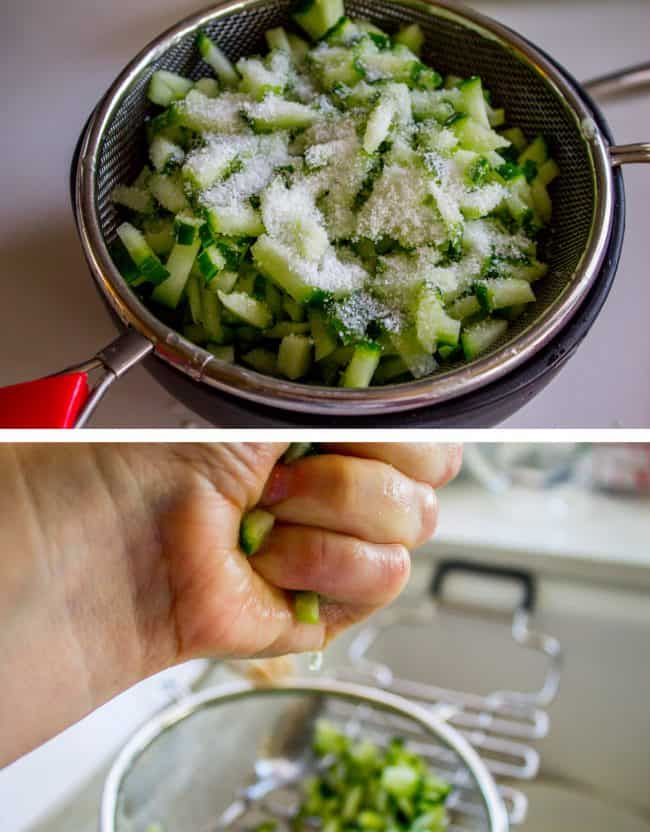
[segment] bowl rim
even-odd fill
[[[545,80],[582,132],[590,160],[596,196],[596,204],[588,242],[576,270],[558,299],[513,341],[469,364],[414,381],[359,390],[303,384],[266,376],[241,366],[223,362],[201,347],[192,343],[157,319],[129,287],[113,263],[99,226],[96,196],[96,163],[106,128],[134,83],[147,73],[151,63],[198,28],[227,16],[263,5],[266,0],[230,0],[187,17],[155,38],[125,67],[101,101],[85,130],[75,171],[74,204],[78,230],[84,254],[100,292],[122,322],[138,331],[153,344],[156,356],[194,380],[216,389],[260,404],[298,412],[324,415],[359,416],[395,413],[433,406],[462,396],[496,381],[526,362],[550,342],[575,315],[600,273],[612,230],[614,211],[613,176],[607,139],[597,124],[599,117],[584,94],[542,51],[502,24],[450,0],[390,0],[393,4],[448,17],[500,43]]]

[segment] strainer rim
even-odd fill
[[[490,822],[490,832],[508,832],[509,826],[507,812],[498,792],[496,784],[485,763],[459,731],[422,706],[396,694],[356,683],[322,679],[316,680],[296,678],[271,685],[247,681],[226,682],[185,697],[160,711],[139,728],[124,746],[113,763],[105,781],[100,808],[100,832],[115,832],[121,786],[141,755],[163,734],[202,710],[217,705],[225,704],[249,697],[298,694],[337,696],[363,704],[369,704],[410,719],[443,742],[456,753],[474,777]]]
[[[473,362],[414,381],[359,390],[303,384],[266,376],[238,365],[222,362],[160,321],[131,290],[114,265],[99,225],[95,183],[96,163],[104,134],[127,93],[148,66],[196,29],[222,17],[259,6],[264,0],[231,0],[190,15],[151,41],[124,69],[102,99],[84,134],[75,174],[75,210],[82,247],[98,288],[122,322],[138,330],[153,343],[156,356],[197,381],[226,393],[272,407],[323,415],[358,415],[387,414],[441,404],[481,388],[507,375],[544,348],[575,314],[595,282],[603,263],[613,223],[613,177],[607,140],[595,121],[588,99],[551,59],[521,36],[483,14],[449,0],[392,0],[395,4],[449,17],[465,27],[469,26],[516,53],[517,58],[542,75],[577,123],[590,125],[585,141],[594,179],[596,204],[589,238],[578,265],[559,298],[513,340]]]

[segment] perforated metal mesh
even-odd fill
[[[521,126],[529,138],[541,132],[549,139],[553,155],[561,167],[561,177],[551,185],[554,214],[543,256],[550,265],[549,275],[535,286],[538,301],[508,331],[504,340],[493,348],[513,344],[518,336],[531,327],[538,316],[558,300],[570,284],[585,249],[595,217],[596,203],[595,181],[587,147],[575,118],[545,80],[501,43],[447,16],[444,11],[425,6],[405,6],[395,2],[371,2],[367,0],[346,0],[346,10],[350,15],[370,18],[391,32],[404,22],[419,22],[426,35],[425,59],[439,71],[464,76],[480,74],[486,87],[492,91],[494,105],[505,107],[509,123]],[[194,36],[190,34],[149,65],[124,98],[105,134],[97,160],[96,189],[99,225],[106,240],[110,242],[114,236],[118,215],[110,200],[110,193],[116,184],[132,181],[145,161],[146,143],[143,122],[151,107],[146,98],[147,83],[151,73],[160,68],[176,71],[195,79],[211,72],[198,57],[194,44]],[[290,0],[263,0],[255,6],[229,14],[212,22],[205,27],[232,59],[264,49],[263,33],[267,29],[287,22]]]

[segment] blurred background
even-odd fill
[[[0,9],[0,49],[3,85],[3,128],[0,138],[0,257],[4,264],[3,303],[0,315],[0,386],[45,375],[89,357],[112,340],[116,332],[95,290],[78,245],[69,203],[68,178],[72,153],[87,116],[120,70],[149,40],[182,17],[207,4],[207,0],[115,0],[111,4],[73,0],[56,0],[44,6],[41,0],[4,0]],[[646,165],[626,168],[628,226],[618,278],[604,310],[579,351],[549,388],[505,424],[509,427],[647,427],[650,423],[650,328],[646,325],[650,302],[650,282],[647,278],[647,207],[650,202],[650,175]],[[527,0],[523,2],[485,0],[469,3],[532,39],[581,81],[647,59],[650,6],[646,0]],[[171,399],[140,367],[111,391],[92,423],[102,427],[176,427],[202,423],[181,404]],[[605,102],[603,108],[618,143],[646,140],[650,137],[650,102],[645,94]]]
[[[440,525],[435,540],[414,555],[412,580],[397,604],[327,648],[322,674],[396,690],[425,704],[453,704],[459,709],[451,721],[477,749],[497,781],[515,829],[530,832],[632,832],[650,831],[650,639],[650,445],[533,445],[525,444],[468,445],[461,477],[440,494]],[[144,721],[191,689],[232,678],[231,666],[194,662],[147,680],[0,773],[0,828],[5,832],[92,832],[96,829],[103,780],[119,748]],[[191,772],[188,779],[186,800],[192,800]],[[195,832],[170,825],[164,832]]]

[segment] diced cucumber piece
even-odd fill
[[[283,301],[283,310],[293,322],[303,322],[305,319],[305,307],[301,304],[291,298],[285,298]]]
[[[289,32],[287,36],[290,45],[292,56],[295,62],[299,64],[303,62],[309,51],[309,44],[302,38],[295,33]]]
[[[330,332],[324,316],[320,311],[311,309],[309,313],[309,320],[311,328],[311,334],[314,344],[314,357],[317,362],[331,355],[337,347],[337,340],[334,334]]]
[[[242,360],[256,371],[268,375],[278,375],[278,368],[277,355],[269,350],[261,348],[256,348],[242,355]]]
[[[143,189],[132,186],[117,185],[112,191],[111,198],[114,203],[121,205],[136,213],[149,214],[154,211],[154,204],[149,192]]]
[[[362,36],[363,33],[359,26],[346,16],[342,16],[338,21],[324,36],[324,40],[331,45],[349,46]]]
[[[345,371],[342,378],[342,386],[348,388],[365,388],[369,386],[380,362],[382,351],[380,345],[373,343],[365,343],[355,346],[353,357]]]
[[[204,77],[195,82],[194,88],[208,98],[216,98],[220,92],[220,87],[218,82],[215,78]]]
[[[398,354],[415,378],[421,378],[431,374],[437,366],[431,352],[422,347],[415,331],[408,330],[398,334],[391,334],[391,340]]]
[[[299,103],[287,100],[275,94],[269,94],[262,102],[255,104],[249,104],[245,106],[245,113],[253,128],[256,132],[263,133],[284,130],[300,130],[311,126],[321,118],[320,113],[309,106]]]
[[[264,302],[255,299],[241,292],[232,292],[229,294],[219,291],[217,294],[220,301],[226,309],[243,320],[248,324],[259,329],[267,329],[271,324],[273,319],[270,311]]]
[[[189,245],[183,245],[177,242],[167,260],[166,268],[169,273],[169,277],[157,286],[151,298],[156,302],[175,309],[178,305],[185,289],[191,270],[201,245],[197,234],[197,239]]]
[[[311,332],[310,324],[306,322],[295,323],[297,322],[282,321],[276,324],[270,329],[264,331],[264,337],[270,339],[278,339],[280,340],[289,335],[305,335]]]
[[[278,356],[278,371],[291,380],[296,380],[305,376],[309,370],[311,365],[312,351],[312,342],[309,337],[300,335],[288,335],[281,341]]]
[[[174,223],[175,240],[183,245],[190,245],[196,241],[201,242],[200,237],[200,230],[204,221],[187,213],[179,213],[176,217]]]
[[[208,336],[209,340],[219,344],[224,343],[226,334],[221,318],[221,314],[219,302],[217,295],[209,291],[206,286],[201,286],[201,293],[202,319],[203,326]]]
[[[320,623],[320,605],[318,593],[312,592],[303,592],[295,593],[294,606],[297,621],[304,624],[314,625]]]
[[[196,43],[199,53],[204,61],[212,68],[219,79],[226,86],[235,86],[239,81],[239,77],[232,63],[222,50],[214,43],[204,31],[200,30],[197,35]]]
[[[425,39],[424,34],[419,24],[413,24],[402,27],[400,30],[393,38],[394,42],[405,46],[417,56],[420,56]]]
[[[189,208],[189,204],[185,195],[180,179],[176,174],[172,175],[166,175],[158,173],[152,175],[149,181],[149,187],[152,194],[161,206],[172,213],[176,214]]]
[[[549,159],[538,168],[538,174],[537,178],[540,183],[547,186],[561,173],[558,165],[553,159]]]
[[[339,19],[345,15],[343,0],[301,0],[296,7],[292,15],[294,19],[314,41],[320,39],[336,24]]]
[[[284,91],[288,81],[289,61],[286,52],[274,54],[283,59],[284,66],[275,70],[267,68],[261,60],[254,58],[242,58],[237,64],[238,71],[242,78],[240,86],[241,91],[251,94],[258,101],[262,101],[267,94],[274,94],[281,95]]]
[[[459,88],[461,92],[462,99],[461,110],[476,122],[489,129],[490,127],[482,83],[479,77],[475,76],[462,82]]]
[[[523,132],[520,127],[514,127],[502,131],[503,137],[509,141],[517,152],[522,152],[527,145],[527,141]]]
[[[374,383],[380,385],[386,384],[403,375],[409,373],[409,369],[400,356],[391,356],[382,360],[379,365],[373,378]]]
[[[228,293],[232,291],[238,279],[238,273],[225,270],[212,277],[206,287],[212,292],[216,294],[219,290]]]
[[[182,148],[162,135],[158,134],[152,141],[149,147],[149,156],[154,167],[158,172],[165,173],[183,162],[185,154]]]
[[[508,140],[504,138],[490,128],[483,125],[466,115],[461,115],[448,127],[457,137],[462,147],[481,153],[509,146]]]
[[[387,138],[394,118],[396,114],[396,109],[395,104],[392,100],[383,99],[375,108],[370,115],[366,129],[363,146],[366,153],[374,153]]]
[[[550,222],[552,215],[552,203],[546,187],[538,177],[531,185],[530,190],[535,211],[544,223]]]
[[[435,292],[431,290],[424,290],[420,296],[416,312],[416,327],[418,340],[423,348],[430,353],[435,352],[437,345],[444,344],[453,346],[457,345],[460,334],[460,322],[456,320],[447,314]]]
[[[539,168],[549,157],[547,143],[543,136],[538,136],[519,154],[518,163],[521,167],[529,160],[535,162]]]
[[[296,264],[296,259],[288,247],[266,235],[262,235],[251,249],[254,261],[261,272],[281,289],[285,291],[298,303],[306,303],[316,295],[316,290],[307,283]]]
[[[488,318],[464,329],[461,335],[461,341],[465,358],[469,361],[473,360],[494,345],[505,333],[508,328],[508,321]]]
[[[286,30],[281,27],[276,27],[265,32],[265,39],[270,50],[282,50],[292,55],[292,48]]]
[[[143,225],[143,232],[148,243],[154,252],[160,257],[167,257],[171,251],[175,243],[174,225],[172,220],[164,218],[152,217],[146,219]]]
[[[199,268],[207,284],[217,275],[226,268],[226,261],[220,249],[216,245],[212,245],[202,251],[197,260]]]
[[[226,206],[218,206],[207,210],[207,217],[211,230],[216,234],[221,234],[227,236],[234,236],[255,237],[263,234],[265,229],[259,212],[251,206],[244,203],[240,205],[233,204]]]
[[[225,345],[207,344],[206,348],[216,359],[231,364],[235,362],[235,350],[233,345]]]
[[[459,298],[449,305],[448,312],[451,317],[459,321],[464,321],[464,320],[480,313],[482,309],[479,299],[473,294]]]
[[[247,100],[243,94],[227,92],[220,95],[215,98],[210,98],[194,88],[189,92],[184,101],[172,105],[168,112],[168,118],[171,124],[189,129],[195,132],[239,133],[244,129],[245,123],[241,111]]]
[[[195,324],[201,325],[203,318],[202,299],[201,280],[193,268],[187,283],[185,289],[190,309],[192,320]]]
[[[492,108],[486,101],[486,109],[490,127],[494,128],[502,126],[505,122],[506,118],[504,108]]]
[[[209,144],[203,148],[188,155],[183,166],[182,173],[184,181],[194,190],[206,190],[232,170],[233,164],[238,157],[239,151],[238,146],[232,146],[227,143],[216,144]]]
[[[198,345],[206,345],[210,340],[210,338],[203,327],[204,326],[193,323],[184,325],[182,332],[184,337],[191,342]]]
[[[275,519],[274,515],[261,509],[255,509],[245,515],[240,526],[240,546],[247,556],[251,556],[258,552],[271,532],[275,523]]]
[[[515,279],[519,279],[524,280],[530,283],[545,277],[549,270],[548,264],[542,263],[536,260],[529,265],[517,265],[509,267],[510,276]]]
[[[308,59],[312,70],[317,76],[323,87],[331,91],[341,85],[353,87],[362,80],[364,72],[349,49],[345,47],[331,47],[327,49],[317,49],[309,53]]]
[[[165,70],[157,70],[151,77],[147,93],[149,100],[158,105],[164,107],[168,107],[173,101],[183,99],[193,86],[194,82],[178,74]]]
[[[126,221],[117,228],[117,234],[141,274],[150,281],[157,284],[161,283],[170,275],[147,242],[144,236],[139,230]]]
[[[142,277],[139,270],[123,244],[118,238],[110,244],[109,249],[114,264],[128,285],[139,285]]]
[[[528,282],[520,279],[497,278],[478,282],[475,288],[476,294],[482,306],[489,312],[514,305],[529,303],[535,301],[535,295]]]

